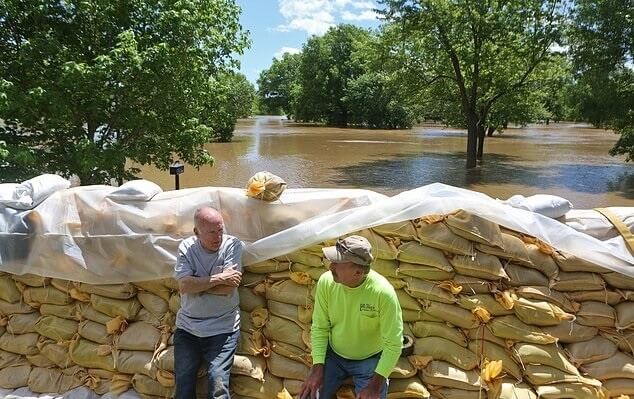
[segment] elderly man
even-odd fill
[[[311,335],[313,366],[300,392],[300,397],[314,399],[319,391],[319,399],[331,399],[345,379],[351,377],[354,384],[357,399],[368,399],[387,398],[387,379],[398,360],[402,346],[402,314],[395,290],[385,278],[369,268],[373,259],[369,241],[362,236],[350,236],[336,241],[336,246],[324,248],[323,253],[331,263],[330,270],[322,275],[317,284]]]
[[[196,398],[197,372],[202,362],[208,372],[208,399],[230,398],[229,387],[229,377],[239,337],[240,314],[237,288],[241,280],[241,260],[243,244],[240,240],[232,236],[224,234],[224,224],[222,216],[214,208],[199,208],[194,215],[194,236],[183,241],[179,246],[177,262],[175,266],[174,276],[177,280],[181,296],[181,306],[176,319],[176,330],[174,335],[176,392],[174,396],[178,399],[187,399]]]

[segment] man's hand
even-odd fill
[[[375,373],[368,383],[369,384],[365,387],[357,394],[355,399],[379,399],[380,397],[381,391],[385,383],[385,378],[380,375]]]
[[[321,387],[323,383],[324,365],[322,364],[314,364],[308,376],[305,381],[302,385],[299,395],[300,399],[317,399],[317,392]]]
[[[236,270],[237,265],[233,264],[222,272],[212,276],[209,283],[212,283],[212,287],[215,287],[217,285],[224,285],[232,287],[238,287],[241,281],[241,277],[242,273]]]

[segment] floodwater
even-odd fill
[[[260,116],[238,121],[232,143],[208,143],[207,148],[215,159],[215,166],[197,169],[187,165],[179,180],[181,188],[208,186],[243,187],[251,176],[259,171],[267,170],[285,179],[289,188],[363,188],[390,195],[432,183],[439,182],[481,192],[495,198],[505,199],[515,194],[530,195],[541,193],[558,195],[570,200],[577,209],[612,206],[634,206],[634,166],[625,162],[623,157],[612,157],[607,153],[619,137],[614,133],[577,124],[565,123],[547,125],[533,125],[523,128],[509,128],[501,135],[496,134],[485,141],[484,162],[476,169],[465,171],[466,151],[466,131],[442,126],[422,125],[410,130],[379,130],[328,128],[295,123],[276,116]],[[141,177],[154,181],[167,190],[174,189],[174,178],[166,172],[143,166]]]

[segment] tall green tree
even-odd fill
[[[296,54],[284,53],[281,59],[274,58],[270,67],[261,72],[257,81],[258,89],[257,93],[263,106],[265,112],[271,114],[276,114],[283,113],[291,117],[293,116],[293,106],[295,102],[293,87],[298,84],[298,74],[301,57],[301,54]]]
[[[428,94],[424,97],[430,98],[434,95],[458,99],[462,120],[468,129],[466,168],[475,167],[478,156],[482,151],[488,120],[496,103],[524,88],[534,75],[537,67],[548,61],[551,56],[551,47],[560,39],[564,17],[563,0],[382,0],[385,17],[399,34],[395,36],[392,50],[396,58],[404,59],[401,65],[415,71],[412,83]]]
[[[575,92],[579,113],[583,118],[600,127],[612,129],[621,136],[609,153],[616,155],[624,154],[627,161],[634,160],[634,0],[577,0],[570,32],[570,48],[577,77]]]
[[[165,170],[175,157],[197,166],[213,162],[213,158],[202,148],[206,142],[227,136],[227,129],[235,122],[225,95],[224,73],[236,66],[232,56],[241,52],[249,42],[239,23],[239,9],[232,0],[186,0],[177,2],[156,0],[35,0],[31,1],[5,0],[0,3],[0,118],[0,139],[6,142],[9,154],[1,164],[0,179],[21,179],[45,172],[58,172],[64,175],[78,174],[83,184],[107,183],[112,179],[121,180],[132,178],[136,170],[125,167],[132,161],[139,164],[151,164]]]

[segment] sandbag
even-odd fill
[[[634,374],[634,358],[631,356],[621,352],[618,352],[610,358],[584,365],[580,368],[583,372],[592,377],[603,381],[618,378],[631,378]]]
[[[132,378],[132,385],[134,390],[144,395],[150,395],[158,397],[166,398],[170,398],[174,396],[175,388],[167,388],[165,387],[155,380],[145,375],[141,374],[135,374]]]
[[[502,347],[491,342],[487,342],[483,340],[478,341],[471,341],[468,347],[470,351],[481,356],[490,361],[496,361],[501,360],[503,370],[518,380],[522,380],[522,370],[518,364],[513,359],[511,354]]]
[[[19,302],[11,303],[0,300],[0,315],[9,315],[17,313],[25,314],[28,313],[32,313],[36,311],[36,309],[25,303],[20,301]]]
[[[7,332],[11,334],[18,334],[33,333],[37,332],[35,326],[40,316],[36,313],[29,313],[27,314],[13,314],[8,316],[8,323],[6,327]]]
[[[467,342],[464,335],[458,330],[449,326],[445,323],[425,322],[416,322],[410,325],[413,335],[418,338],[433,337],[439,337],[453,342],[463,347],[467,347]]]
[[[420,373],[421,379],[427,386],[432,385],[461,389],[471,391],[479,391],[481,388],[480,376],[478,372],[474,370],[467,371],[457,368],[450,364],[442,361],[438,361],[434,360]]]
[[[156,366],[160,369],[174,372],[174,345],[166,347],[166,349],[158,353],[155,360]]]
[[[400,357],[397,362],[389,376],[390,381],[393,381],[395,379],[407,379],[416,376],[417,370],[408,359],[404,357]]]
[[[128,325],[128,327],[121,334],[118,339],[117,344],[119,349],[139,351],[153,351],[157,346],[161,339],[161,331],[153,326],[143,322],[135,322]]]
[[[104,352],[99,350],[99,345],[84,339],[74,339],[70,346],[69,351],[71,360],[77,364],[84,367],[89,368],[103,369],[109,371],[116,371],[115,366],[115,362],[112,353],[100,354]]]
[[[57,341],[65,341],[69,340],[77,333],[78,325],[77,321],[60,318],[53,316],[42,316],[35,325],[36,331],[41,335]]]
[[[46,316],[49,315],[71,320],[77,320],[77,307],[76,303],[72,303],[65,305],[59,305],[47,304],[45,303],[40,306],[39,311],[42,316]]]
[[[596,336],[588,341],[569,344],[566,348],[566,353],[568,353],[571,362],[577,367],[581,365],[607,359],[613,356],[618,350],[616,344],[604,337],[600,336]]]
[[[31,372],[31,365],[12,365],[14,366],[9,366],[0,370],[0,388],[10,389],[14,389],[26,386],[27,385],[29,376]]]
[[[447,272],[452,272],[453,268],[441,250],[420,244],[414,241],[409,241],[404,243],[399,247],[398,260],[401,262],[431,266]]]
[[[168,302],[172,294],[172,290],[178,290],[178,286],[175,279],[163,279],[161,280],[155,280],[140,282],[135,282],[134,285],[142,290],[149,292]],[[174,285],[170,289],[166,284],[170,283],[170,281],[174,281]],[[143,291],[139,291],[138,293],[144,292]]]
[[[461,293],[469,295],[476,294],[488,294],[496,289],[497,287],[495,283],[490,281],[473,277],[465,276],[457,274],[453,277],[453,282],[462,288]]]
[[[501,247],[490,246],[483,244],[476,244],[476,249],[481,252],[485,253],[526,265],[531,263],[529,255],[524,243],[521,239],[510,234],[502,232],[501,234],[503,243]]]
[[[372,227],[372,230],[378,234],[384,237],[397,238],[403,241],[409,241],[417,239],[417,233],[415,228],[413,224],[410,220],[407,220],[400,222],[383,224],[378,226]]]
[[[91,304],[94,309],[111,317],[115,317],[120,316],[127,320],[134,320],[141,307],[140,303],[135,299],[116,299],[105,297],[95,294],[91,294]]]
[[[57,365],[56,364],[45,356],[40,353],[33,355],[27,355],[26,358],[33,366],[45,368],[53,368]]]
[[[426,301],[424,305],[424,312],[432,317],[436,318],[436,321],[443,320],[455,326],[467,329],[474,328],[480,324],[478,320],[471,312],[456,306],[438,302]]]
[[[562,343],[568,343],[588,341],[598,334],[598,329],[595,327],[584,326],[576,322],[570,322],[566,321],[554,326],[542,328],[543,333],[552,336]]]
[[[525,376],[527,381],[533,385],[545,385],[563,383],[579,383],[592,386],[600,387],[601,383],[600,381],[584,377],[578,374],[571,374],[549,366],[528,364],[526,368]]]
[[[605,303],[609,305],[613,306],[617,304],[623,300],[623,296],[620,293],[606,289],[599,291],[579,291],[567,292],[566,294],[571,300],[579,303],[586,301],[595,301]]]
[[[37,347],[40,353],[60,368],[65,369],[76,365],[70,357],[69,347],[70,343],[56,343],[55,341],[41,337],[37,344]]]
[[[4,333],[0,338],[0,349],[10,352],[23,355],[32,355],[38,353],[38,350],[36,345],[39,337],[37,333],[16,334]]]
[[[576,315],[578,324],[593,327],[614,327],[616,322],[616,312],[611,306],[604,303],[592,301],[581,302],[581,306]]]
[[[62,370],[53,368],[50,369],[38,367],[34,367],[31,372],[28,379],[28,386],[31,391],[41,393],[61,393],[66,392],[83,385],[83,379],[87,375],[76,367],[64,373]]]
[[[236,394],[252,398],[261,399],[267,399],[276,398],[277,394],[283,390],[282,380],[279,378],[274,376],[267,372],[265,374],[264,381],[260,381],[247,376],[237,375],[232,376],[231,381],[231,385],[232,389]]]
[[[509,278],[497,257],[495,256],[476,251],[475,256],[455,256],[450,261],[456,272],[462,275],[485,279],[488,280],[501,280],[499,279],[509,280]]]
[[[264,374],[266,370],[266,360],[262,357],[254,356],[236,355],[233,360],[233,364],[231,370],[231,374],[245,375],[258,380],[263,381],[264,379]]]
[[[536,391],[539,398],[548,399],[558,399],[562,398],[569,399],[593,399],[602,398],[603,396],[598,388],[577,383],[565,383],[561,384],[545,385],[536,387]]]
[[[526,264],[524,265],[535,269],[539,271],[545,275],[550,279],[554,279],[559,273],[559,268],[554,260],[551,255],[545,253],[540,250],[539,246],[532,244],[526,244],[525,247],[530,260],[530,264]]]
[[[565,312],[556,305],[545,301],[539,301],[523,298],[519,298],[514,304],[514,309],[515,313],[520,320],[530,325],[543,326],[550,326],[557,325],[563,321],[571,321],[575,320],[575,316]]]
[[[414,277],[425,280],[436,281],[451,280],[455,274],[452,269],[450,272],[442,270],[432,266],[423,265],[404,262],[400,262],[398,265],[397,275],[404,277],[405,276]],[[379,272],[376,268],[375,270]]]
[[[26,360],[22,355],[2,350],[0,350],[0,369],[13,365],[20,365],[29,364]]]
[[[117,371],[127,374],[143,374],[151,378],[155,378],[157,369],[156,368],[152,361],[153,353],[148,351],[133,351],[123,350],[118,353],[116,367]]]
[[[579,373],[576,367],[570,363],[561,350],[555,345],[542,345],[526,343],[518,343],[514,346],[515,350],[515,355],[524,365],[529,364],[535,364],[549,366],[553,367],[570,374],[578,375]]]
[[[553,258],[563,272],[585,272],[602,273],[609,272],[610,270],[580,258],[574,255],[560,251],[555,251],[553,254]]]
[[[538,327],[534,326],[530,326],[520,320],[514,316],[502,316],[495,318],[488,323],[487,326],[494,335],[501,338],[524,342],[539,344],[545,344],[557,342],[557,338],[545,333]]]
[[[603,387],[607,390],[609,397],[617,397],[621,395],[626,395],[630,396],[634,395],[634,379],[628,378],[618,378],[616,379],[611,379],[603,382]]]
[[[249,312],[250,312],[259,307],[266,307],[266,300],[262,296],[256,295],[250,288],[239,286],[238,290],[240,301],[240,308]]]
[[[499,226],[495,223],[476,215],[461,209],[447,216],[445,222],[451,231],[459,236],[475,242],[499,248],[504,249],[504,244]]]
[[[298,284],[290,280],[284,280],[266,286],[266,299],[286,303],[304,306],[307,306],[312,304],[309,288],[306,286]]]
[[[266,360],[267,368],[271,374],[282,378],[299,379],[305,379],[308,375],[311,369],[304,364],[282,356],[273,351],[270,356]]]
[[[276,316],[271,315],[264,329],[264,335],[270,340],[283,342],[302,348],[307,347],[302,339],[303,330],[298,324]]]
[[[422,219],[413,220],[417,233],[418,241],[425,245],[458,255],[466,255],[470,256],[474,254],[473,244],[468,240],[461,237],[452,232],[447,225],[441,222],[437,223],[428,223]]]
[[[400,244],[400,239],[393,237],[384,237],[376,233],[370,229],[365,229],[352,234],[359,235],[366,238],[370,243],[372,247],[371,253],[375,259],[381,259],[392,260],[396,259],[399,251],[398,248]]]
[[[455,303],[456,299],[452,293],[439,287],[437,283],[426,281],[419,279],[410,277],[405,280],[407,284],[405,291],[414,298],[424,299],[449,304]]]
[[[549,279],[538,270],[512,263],[508,263],[504,268],[506,273],[510,279],[509,284],[514,287],[531,286],[537,286],[548,287],[549,283]]]
[[[18,290],[14,280],[10,275],[4,275],[0,277],[0,299],[9,303],[14,303],[19,302],[22,298],[21,292]]]
[[[550,287],[556,290],[565,292],[574,291],[590,291],[605,290],[605,281],[597,274],[585,272],[560,272],[556,280],[551,283]]]
[[[28,274],[16,275],[12,275],[14,280],[31,287],[44,287],[50,284],[51,279],[47,277],[26,273]]]
[[[387,399],[425,399],[430,397],[429,393],[418,377],[411,377],[404,379],[391,379],[388,388]]]
[[[105,325],[112,319],[112,317],[96,310],[89,304],[83,303],[79,303],[77,306],[77,317],[80,321],[85,319],[89,320]]]
[[[430,336],[431,337],[420,338],[416,339],[414,349],[414,355],[430,356],[435,360],[441,360],[449,363],[463,370],[473,370],[478,364],[478,359],[475,353],[466,348],[459,345],[449,340],[440,337]]]
[[[139,301],[142,307],[151,313],[159,317],[161,317],[169,311],[169,306],[168,301],[152,293],[142,291],[138,293],[136,297]]]
[[[96,343],[103,344],[112,344],[112,340],[113,336],[109,335],[107,331],[106,326],[99,323],[94,322],[90,320],[84,320],[78,324],[78,332],[80,336]]]
[[[271,344],[271,350],[279,355],[302,363],[308,367],[312,367],[312,357],[310,353],[299,348],[293,345],[288,344],[280,341],[276,342],[274,340]]]
[[[486,294],[477,294],[475,295],[461,295],[458,301],[457,305],[464,309],[470,310],[470,311],[478,307],[484,308],[493,316],[499,316],[513,314],[513,310],[507,309],[498,302],[493,296]]]
[[[634,326],[634,302],[625,302],[615,306],[616,314],[616,321],[615,326],[617,330],[621,330],[628,329]]]
[[[515,292],[519,297],[541,301],[546,301],[554,304],[558,306],[568,313],[576,313],[579,309],[579,304],[573,302],[563,294],[547,287],[539,286],[525,286],[521,287],[518,287]]]

